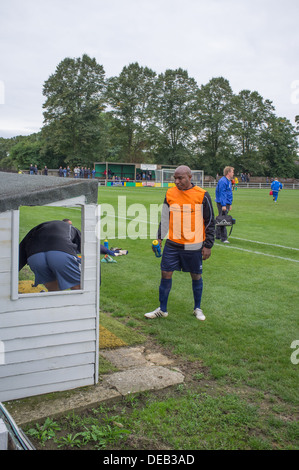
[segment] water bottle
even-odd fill
[[[156,257],[161,257],[161,248],[158,240],[154,240],[152,243],[152,247]]]
[[[108,249],[109,249],[109,246],[108,241],[106,238],[104,242],[104,247]]]

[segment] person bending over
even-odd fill
[[[27,263],[35,275],[35,285],[44,284],[48,291],[56,291],[68,289],[76,290],[80,289],[81,273],[81,259],[77,256],[81,251],[81,233],[78,229],[74,227],[69,219],[61,220],[54,220],[42,223],[31,229],[23,239],[19,245],[19,272]]]

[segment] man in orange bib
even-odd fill
[[[206,320],[200,307],[203,287],[202,275],[202,261],[210,257],[215,235],[215,224],[213,208],[209,193],[192,183],[192,173],[188,166],[182,165],[175,170],[174,177],[175,187],[168,189],[163,206],[162,215],[157,237],[162,249],[162,240],[168,234],[163,252],[161,264],[161,280],[159,288],[159,296],[160,306],[153,311],[145,314],[146,318],[151,319],[168,316],[167,307],[168,298],[172,285],[172,276],[174,271],[189,272],[191,276],[194,301],[194,315],[199,320]]]

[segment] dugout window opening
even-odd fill
[[[84,255],[83,251],[84,243],[84,233],[83,229],[84,223],[84,206],[80,204],[76,204],[73,206],[65,206],[57,204],[51,204],[44,206],[22,206],[17,210],[12,211],[12,268],[11,291],[11,299],[16,300],[20,298],[28,297],[45,296],[67,294],[78,294],[84,292],[84,280],[83,275],[84,269]],[[81,233],[81,252],[77,254],[78,260],[78,264],[81,268],[80,281],[79,287],[75,290],[70,289],[49,291],[41,284],[34,288],[35,276],[27,263],[19,272],[19,244],[21,241],[32,228],[44,222],[58,220],[62,222],[64,218],[71,221],[72,225],[78,229]]]

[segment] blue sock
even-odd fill
[[[192,280],[192,286],[194,298],[194,309],[199,308],[200,308],[201,302],[202,293],[203,289],[203,281],[201,277],[199,280]]]
[[[159,288],[159,293],[160,309],[165,312],[167,311],[167,306],[168,298],[172,285],[172,279],[163,279],[162,277]]]

